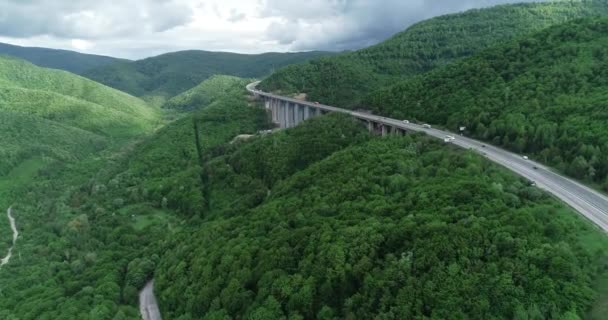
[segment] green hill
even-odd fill
[[[201,224],[197,218],[168,241],[155,274],[156,292],[165,318],[176,319],[453,319],[566,319],[584,315],[594,302],[594,280],[601,271],[608,247],[605,237],[572,211],[510,173],[472,153],[449,147],[419,135],[385,139],[369,137],[363,125],[345,116],[335,114],[312,119],[295,128],[263,137],[226,149],[208,161],[205,170],[212,208],[219,214],[207,215]]]
[[[109,64],[127,60],[110,57],[97,55],[85,54],[72,51],[32,47],[24,47],[0,43],[0,55],[8,55],[26,60],[36,65],[43,67],[63,70],[78,74],[82,73],[88,70]]]
[[[253,133],[267,128],[266,112],[261,108],[254,108],[245,97],[246,79],[221,89],[240,92],[236,96],[223,98],[206,105],[197,106],[195,111],[116,153],[107,152],[66,166],[55,166],[47,170],[39,170],[29,183],[7,195],[0,194],[0,208],[14,203],[14,211],[21,234],[14,252],[16,258],[1,269],[0,280],[3,297],[0,301],[0,319],[139,319],[138,291],[153,273],[165,240],[183,228],[190,218],[195,225],[209,213],[205,209],[206,198],[201,193],[201,164],[197,152],[195,131],[200,137],[200,145],[206,159],[223,151],[236,134]],[[10,239],[8,229],[0,241],[1,253]],[[3,222],[0,227],[4,231],[8,223]]]
[[[324,52],[284,53],[269,53],[254,55],[250,55],[220,52],[194,51],[182,51],[162,55],[138,61],[114,64],[98,68],[85,73],[86,77],[136,96],[145,96],[151,99],[156,98],[167,99],[192,88],[211,76],[217,74],[222,74],[248,78],[252,78],[264,76],[272,72],[276,68],[329,54]]]
[[[443,145],[421,135],[376,139],[357,121],[339,113],[312,119],[295,128],[253,137],[247,142],[229,143],[235,135],[267,129],[267,115],[244,96],[245,81],[219,81],[215,78],[208,81],[233,95],[223,95],[159,130],[117,156],[92,158],[61,170],[47,170],[9,199],[19,199],[14,208],[22,234],[14,253],[17,258],[0,271],[0,319],[137,319],[138,290],[153,276],[156,281],[156,292],[166,319],[333,319],[338,318],[365,319],[460,318],[483,319],[577,319],[592,305],[597,291],[592,283],[601,272],[608,248],[605,236],[567,208],[515,176],[475,154]]]
[[[286,94],[306,93],[310,100],[322,101],[328,104],[351,107],[360,105],[362,99],[369,91],[391,83],[395,81],[428,71],[461,58],[469,56],[483,49],[547,27],[580,17],[608,14],[608,4],[604,1],[562,1],[542,3],[533,3],[497,6],[492,8],[471,10],[463,13],[447,15],[427,20],[414,25],[384,42],[368,48],[353,52],[325,58],[283,68],[261,83],[260,88],[269,91],[279,91]]]
[[[174,97],[167,101],[163,106],[163,108],[181,110],[191,110],[205,106],[206,106],[219,99],[230,96],[236,96],[244,91],[238,85],[246,84],[247,81],[237,77],[230,76],[216,75],[202,82],[197,86]]]
[[[0,153],[5,156],[0,159],[0,174],[6,174],[12,167],[31,156],[49,156],[64,160],[71,157],[78,157],[92,150],[99,150],[101,146],[113,141],[121,141],[151,131],[158,125],[160,113],[137,98],[64,71],[45,69],[15,58],[0,57],[0,111],[6,124],[0,127]]]
[[[517,152],[533,154],[538,160],[549,164],[577,178],[600,184],[608,191],[608,81],[608,18],[580,20],[553,27],[529,37],[487,50],[474,57],[398,84],[375,93],[369,102],[373,109],[383,114],[405,119],[413,119],[444,125],[453,130],[465,125],[472,136],[500,145]]]

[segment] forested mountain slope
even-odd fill
[[[159,122],[159,112],[137,98],[67,72],[42,68],[16,58],[2,57],[0,61],[0,112],[4,125],[0,126],[0,175],[4,175],[14,166],[31,157],[47,157],[64,160],[76,158],[93,150],[99,151],[112,141],[124,139],[151,131]]]
[[[137,292],[153,274],[166,240],[183,227],[185,219],[192,219],[190,223],[199,223],[207,214],[201,179],[201,165],[196,142],[196,135],[200,136],[200,147],[205,158],[211,157],[211,152],[220,153],[234,136],[241,133],[252,133],[268,128],[267,117],[262,109],[254,108],[246,98],[245,86],[249,81],[241,80],[230,87],[217,88],[239,93],[198,107],[197,111],[162,128],[139,143],[128,147],[117,153],[97,155],[69,165],[58,163],[48,170],[36,171],[28,184],[0,194],[0,207],[13,204],[20,234],[14,253],[16,258],[0,270],[0,286],[2,290],[0,302],[0,319],[38,320],[43,319],[84,319],[96,320],[141,319],[137,307]]]
[[[43,67],[63,70],[79,74],[94,68],[127,60],[110,57],[97,55],[85,54],[72,51],[32,47],[24,47],[0,43],[0,55],[8,55],[26,60],[36,65]]]
[[[220,52],[197,51],[193,50],[170,53],[133,62],[112,64],[92,70],[84,74],[91,79],[137,96],[146,96],[150,99],[157,97],[166,99],[192,88],[213,75],[220,74],[249,78],[264,76],[271,73],[275,68],[330,54],[323,52],[283,53],[269,53],[254,55],[250,55]]]
[[[554,27],[529,37],[490,49],[474,57],[398,84],[390,88],[376,92],[369,101],[374,110],[383,114],[406,119],[410,118],[444,125],[453,130],[465,125],[471,135],[518,152],[534,154],[536,158],[577,178],[600,184],[608,190],[608,59],[608,18],[594,18],[575,21]]]
[[[239,85],[248,84],[241,78],[222,75],[214,75],[193,88],[186,91],[168,100],[162,107],[166,109],[172,109],[184,111],[194,110],[208,105],[219,99],[235,96],[242,94],[242,89]]]
[[[191,224],[168,242],[155,277],[157,293],[165,317],[172,319],[283,319],[370,319],[459,318],[482,319],[575,319],[589,309],[595,298],[594,279],[603,269],[607,243],[603,235],[571,211],[520,179],[477,155],[442,145],[420,135],[385,139],[369,137],[362,126],[346,116],[335,114],[310,120],[298,127],[228,148],[208,161],[205,168],[213,209],[203,224]]]
[[[496,6],[491,8],[471,10],[463,13],[448,15],[430,19],[419,23],[396,35],[392,38],[375,46],[357,51],[319,59],[283,68],[261,83],[260,88],[267,91],[279,91],[286,94],[299,93],[306,93],[311,101],[321,101],[328,104],[346,107],[358,106],[365,95],[371,90],[404,78],[425,72],[463,57],[469,56],[483,49],[544,28],[576,18],[608,14],[608,3],[600,0],[593,1],[557,1]]]
[[[572,212],[525,182],[474,154],[440,145],[420,135],[382,139],[369,136],[363,125],[340,114],[314,118],[295,128],[264,136],[258,135],[248,142],[229,143],[236,134],[253,134],[269,126],[267,114],[248,100],[244,88],[247,80],[218,81],[217,77],[202,85],[234,94],[218,96],[206,105],[192,106],[195,111],[116,155],[95,157],[70,166],[59,166],[36,173],[31,183],[0,198],[0,206],[17,199],[14,209],[22,234],[14,252],[17,258],[0,270],[0,319],[137,319],[137,291],[153,276],[166,319],[235,318],[266,319],[285,318],[405,318],[418,317],[527,318],[582,316],[594,301],[596,290],[592,285],[604,265],[608,244],[604,236]]]

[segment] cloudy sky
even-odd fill
[[[340,50],[361,48],[378,42],[418,21],[438,15],[511,2],[516,0],[119,0],[0,0],[0,41],[19,45],[57,48],[136,59],[171,51],[190,49],[252,53],[275,51]]]

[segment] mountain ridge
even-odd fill
[[[123,61],[129,61],[126,59],[116,58],[104,55],[88,54],[70,50],[39,47],[34,47],[22,46],[5,43],[0,43],[0,55],[7,55],[23,59],[41,67],[57,69],[63,70],[78,74],[82,73],[86,71],[100,66]]]
[[[306,93],[310,99],[333,105],[352,108],[360,107],[367,93],[396,81],[432,70],[437,67],[468,56],[502,42],[510,40],[547,27],[580,17],[608,15],[608,3],[598,0],[590,1],[558,1],[535,3],[508,4],[436,17],[417,23],[379,44],[356,51],[288,66],[279,70],[261,83],[260,88],[264,90],[291,94]]]
[[[332,53],[316,51],[311,52],[287,53],[242,54],[226,52],[218,52],[199,50],[188,50],[168,53],[157,56],[131,62],[124,62],[108,65],[88,71],[83,75],[93,80],[139,97],[148,97],[148,101],[159,97],[163,101],[194,87],[215,74],[220,74],[245,78],[253,78],[267,75],[275,68],[321,56],[333,54]]]

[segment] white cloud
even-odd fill
[[[124,0],[120,1],[98,0],[1,0],[0,5],[0,41],[23,45],[73,49],[89,53],[106,54],[120,57],[139,58],[175,50],[196,49],[250,53],[273,51],[290,51],[319,49],[338,50],[358,48],[376,43],[418,21],[435,15],[488,5],[509,2],[508,0],[338,0]]]
[[[95,45],[93,42],[85,40],[79,39],[72,39],[71,42],[71,46],[76,50],[82,51],[86,51],[89,50],[95,46]]]

